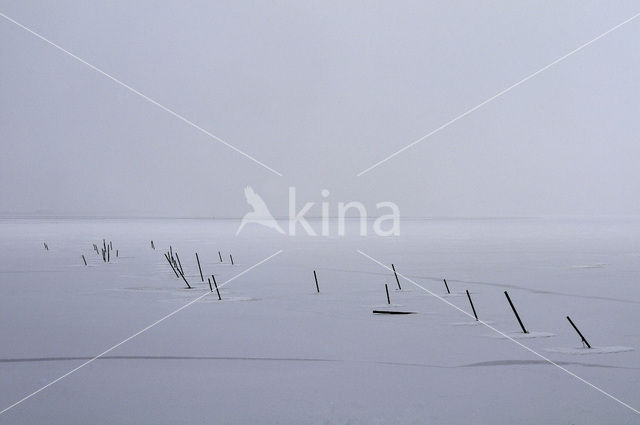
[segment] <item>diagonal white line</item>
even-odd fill
[[[186,308],[203,298],[212,293],[209,291],[198,297],[144,328],[132,335],[90,359],[80,365],[28,395],[19,400],[11,405],[0,411],[0,415],[6,412],[51,386],[110,352],[143,333],[152,328]],[[280,250],[257,263],[238,274],[234,276],[218,286],[220,288],[238,278],[253,269],[268,261],[282,252],[282,250]]]
[[[52,46],[80,62],[104,76],[163,110],[206,135],[218,142],[224,145],[275,174],[282,177],[281,173],[266,165],[252,156],[246,153],[232,145],[186,118],[182,115],[163,105],[104,71],[79,57],[36,32],[27,27],[1,12],[0,16],[42,40]]]
[[[556,363],[550,359],[518,341],[487,323],[478,319],[477,321],[488,328],[504,337],[540,358],[575,378],[608,397],[625,407],[629,409],[635,413],[640,415],[640,411],[626,403],[588,381]],[[396,271],[397,274],[415,286],[423,290],[432,296],[454,308],[474,320],[477,319],[471,314],[445,299],[433,292],[429,290],[407,277]],[[386,269],[393,272],[393,270],[389,267],[358,249],[357,252]]]
[[[451,125],[489,103],[507,93],[518,86],[578,52],[607,35],[639,17],[639,12],[628,19],[611,28],[605,32],[555,60],[547,65],[532,73],[493,96],[489,98],[463,113],[454,118],[395,152],[390,155],[358,173],[356,177],[359,177],[414,146]]]

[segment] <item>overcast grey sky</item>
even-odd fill
[[[0,1],[0,11],[112,75],[284,174],[278,177],[0,17],[0,137],[0,214],[26,214],[38,211],[54,214],[240,217],[248,210],[242,188],[251,184],[278,216],[287,214],[287,187],[296,185],[299,201],[321,201],[320,190],[330,189],[330,202],[361,200],[371,207],[380,200],[396,201],[404,217],[595,214],[640,214],[640,143],[640,19],[635,20],[423,142],[359,178],[355,174],[640,11],[639,1],[597,2],[574,1],[310,2],[165,2]]]

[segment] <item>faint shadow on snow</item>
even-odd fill
[[[507,334],[509,338],[518,339],[546,338],[551,337],[556,335],[548,332],[533,332],[525,333],[520,332],[516,332]],[[506,337],[500,334],[494,334],[490,335],[485,335],[492,338],[505,339]]]
[[[549,365],[549,361],[532,359],[530,360],[501,360],[480,362],[464,365],[458,367],[477,367],[500,366],[509,366],[532,365]],[[578,362],[562,361],[556,361],[555,363],[559,365],[575,365],[587,367],[604,368],[627,369],[638,370],[640,368],[634,367],[619,366],[599,364]]]
[[[564,347],[557,348],[553,348],[545,349],[545,351],[557,353],[579,355],[604,354],[619,353],[624,352],[633,351],[633,348],[629,347],[621,346],[606,346],[604,347],[596,347],[588,348],[584,347],[562,348]]]
[[[335,362],[339,360],[331,359],[311,358],[263,357],[242,357],[220,356],[146,356],[132,355],[130,356],[121,355],[117,356],[102,356],[95,360],[228,360],[251,361],[285,361],[308,362]],[[93,357],[67,356],[69,357],[45,357],[23,358],[14,358],[0,359],[0,363],[44,362],[59,361],[84,361],[93,359]]]
[[[137,361],[238,361],[269,362],[316,363],[374,364],[385,366],[412,367],[446,369],[451,369],[477,367],[486,367],[505,366],[550,365],[546,360],[494,360],[453,366],[418,363],[385,361],[348,360],[320,358],[286,357],[250,357],[228,356],[154,356],[132,355],[114,355],[99,357],[96,361],[130,360]],[[26,363],[72,361],[85,361],[93,359],[93,357],[83,356],[65,356],[63,357],[47,357],[13,358],[0,359],[0,363]],[[557,365],[574,365],[587,367],[640,370],[640,368],[570,361],[556,361]]]
[[[483,326],[487,324],[494,324],[494,322],[485,320],[482,322],[478,321],[460,322],[450,323],[451,326]]]
[[[220,301],[214,293],[212,296],[204,298],[198,301],[200,303],[215,303],[232,302],[253,301],[257,301],[261,298],[246,297],[238,296],[224,296]]]
[[[458,292],[453,292],[451,293],[438,295],[442,298],[452,298],[457,297],[466,296],[466,293]]]
[[[603,268],[608,265],[605,263],[596,263],[596,264],[576,265],[572,265],[571,268],[580,269],[586,269],[599,268]]]

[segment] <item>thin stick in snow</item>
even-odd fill
[[[174,265],[172,263],[168,253],[165,253],[164,256],[167,260],[169,262],[170,266],[174,272],[177,278],[180,278],[174,267]]]
[[[317,292],[318,293],[320,293],[318,282],[316,271],[314,270],[313,272],[316,286]]]
[[[186,279],[183,272],[182,271],[181,269],[180,271],[180,275],[186,284],[188,289],[192,289],[192,288]]]
[[[219,300],[221,300],[221,298],[217,284],[216,280],[214,275],[212,273],[212,277],[216,290]]]
[[[84,255],[82,255],[82,258],[85,266],[87,266],[87,263]]]
[[[466,290],[466,293],[467,295],[472,308],[474,316],[475,316],[476,321],[478,321],[478,317],[472,300],[470,296],[470,294],[468,290]],[[446,280],[445,281],[446,283]]]
[[[388,286],[389,285],[385,284],[386,295],[389,306],[391,304],[390,302],[390,298],[389,293]]]
[[[203,276],[199,259],[197,251],[195,254],[197,261],[198,266],[201,277],[201,281],[204,282]]]
[[[450,294],[450,292],[446,279],[443,279],[446,289],[448,294]]]
[[[588,341],[586,339],[577,327],[570,318],[571,317],[567,316],[566,317],[572,326],[581,338],[583,343],[588,347],[586,348],[592,348]]]
[[[399,290],[401,290],[401,287],[398,276],[396,272],[394,264],[392,264],[392,268],[394,273],[397,284]]]
[[[184,275],[184,271],[180,261],[177,251],[175,254],[179,268],[180,271],[182,275]]]
[[[230,255],[230,259],[232,266],[234,263],[233,258],[231,254]]]
[[[524,326],[515,307],[512,302],[507,291],[504,291],[504,293],[520,325],[522,329],[523,333],[527,334],[528,332]]]
[[[219,257],[220,262],[224,262],[223,261],[220,251],[218,251]]]

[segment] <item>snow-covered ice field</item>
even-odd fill
[[[361,250],[435,293],[445,296],[444,277],[453,293],[444,299],[470,312],[465,290],[470,290],[480,318],[513,337],[524,337],[503,293],[507,289],[532,337],[517,340],[636,409],[640,408],[640,219],[534,219],[402,221],[401,237],[290,237],[253,225],[236,237],[237,220],[60,220],[0,219],[0,411],[208,291],[208,284],[201,284],[194,253],[198,252],[205,275],[214,274],[219,285],[281,249],[281,253],[221,288],[222,302],[212,293],[1,415],[0,424],[405,424],[638,424],[640,415],[480,324],[402,278],[399,292],[392,273],[356,251]],[[192,290],[176,277],[163,255],[172,246],[179,254]],[[384,284],[388,284],[394,308],[418,313],[410,315],[372,315],[372,309],[386,308]],[[92,249],[105,238],[120,252],[106,264]],[[595,348],[587,351],[565,318],[568,314]],[[321,293],[317,295],[312,270],[317,270]],[[347,227],[347,235],[357,234],[356,222]]]

